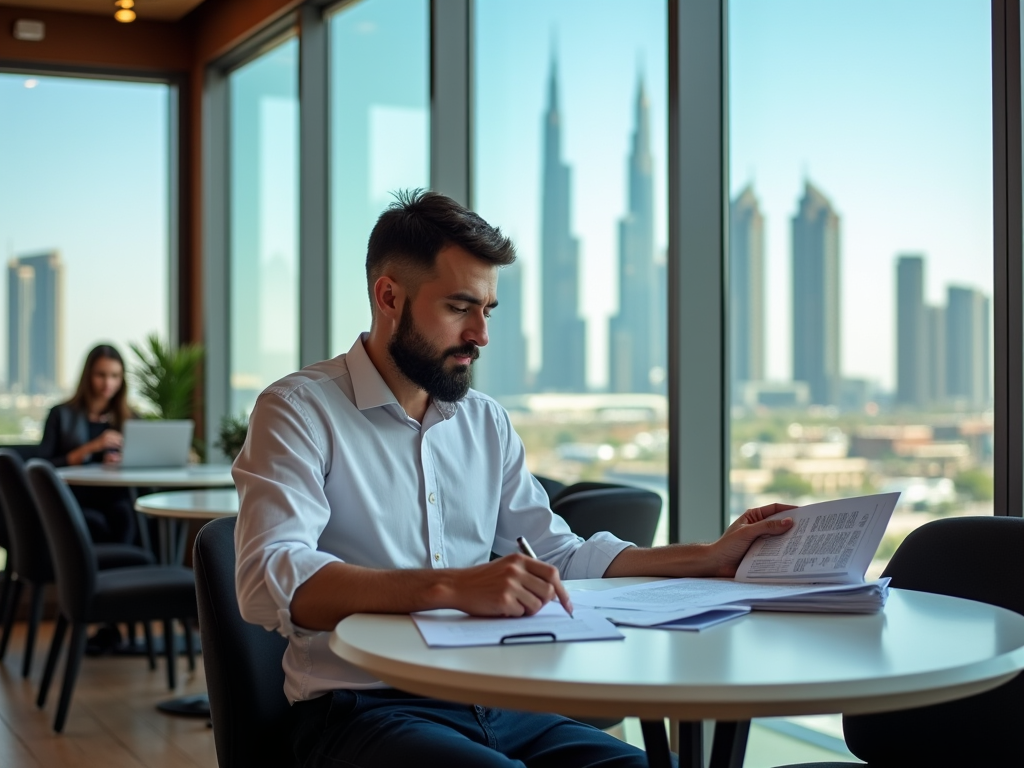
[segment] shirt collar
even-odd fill
[[[402,408],[363,347],[369,334],[365,332],[358,336],[346,356],[346,360],[352,383],[356,406],[360,411],[392,404]],[[432,399],[431,403],[445,420],[451,419],[457,412],[459,404],[436,401]]]

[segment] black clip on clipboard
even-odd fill
[[[528,644],[546,642],[557,642],[557,638],[555,634],[551,632],[539,632],[535,633],[519,633],[502,636],[498,645]]]

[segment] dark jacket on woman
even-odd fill
[[[90,441],[88,416],[85,412],[68,403],[62,403],[52,408],[46,420],[41,442],[33,456],[47,460],[57,467],[67,466],[67,454]],[[83,463],[94,461],[93,455],[89,455]]]

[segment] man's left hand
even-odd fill
[[[796,508],[795,506],[776,502],[765,506],[749,509],[732,523],[722,536],[711,547],[715,573],[710,575],[730,578],[734,576],[740,562],[753,542],[758,538],[786,533],[791,529],[793,522],[792,518],[780,518],[770,519],[773,515]]]

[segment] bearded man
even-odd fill
[[[346,616],[360,612],[404,613],[450,607],[478,616],[529,616],[556,597],[572,609],[561,579],[641,575],[730,577],[752,540],[789,529],[790,521],[763,520],[776,508],[748,511],[716,543],[642,549],[602,532],[583,542],[550,510],[546,493],[527,469],[524,448],[505,411],[494,400],[470,388],[471,366],[488,340],[487,321],[497,301],[498,271],[515,260],[514,246],[500,231],[451,199],[433,192],[405,193],[381,215],[369,239],[366,268],[373,323],[347,353],[292,374],[264,390],[252,413],[247,441],[232,470],[241,501],[236,530],[237,592],[243,618],[287,637],[285,693],[292,705],[294,757],[297,766],[647,766],[645,753],[594,728],[560,716],[454,704],[391,689],[329,651],[329,632]],[[531,541],[539,560],[519,555],[516,538]]]

